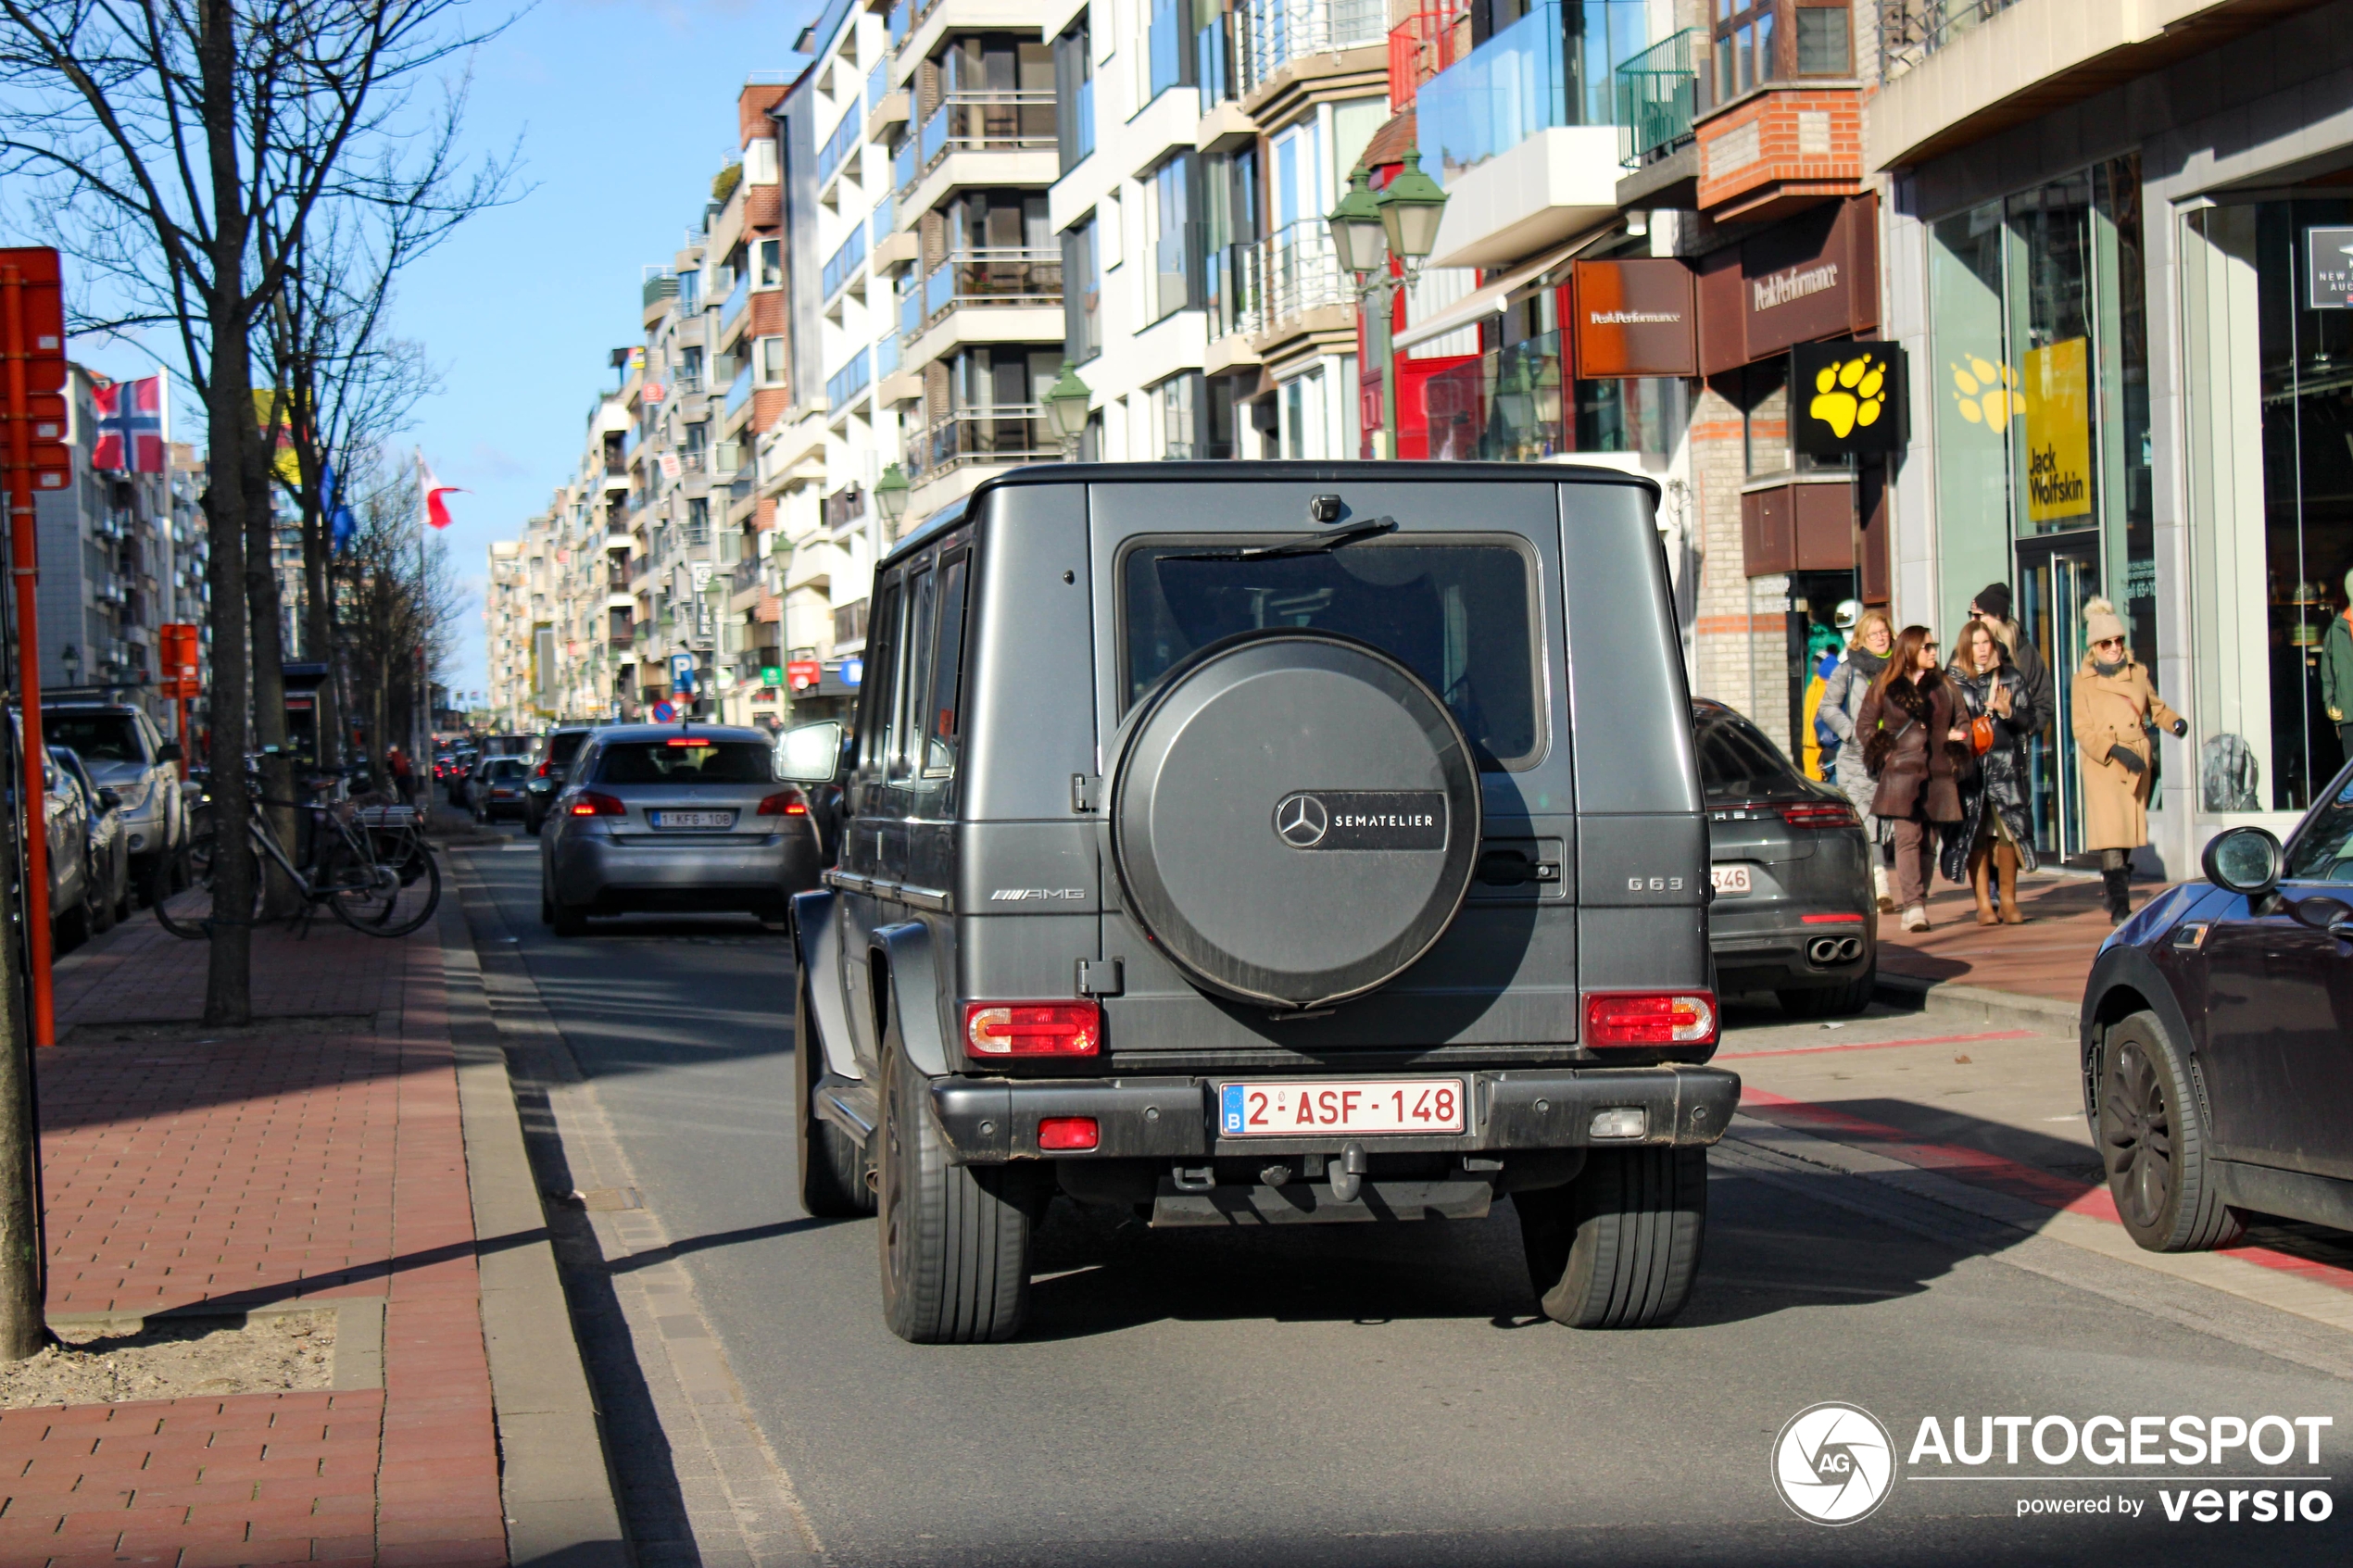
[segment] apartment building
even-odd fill
[[[38,596],[41,679],[45,695],[96,696],[141,704],[170,734],[176,706],[159,696],[158,626],[194,622],[208,646],[206,521],[198,503],[206,483],[202,464],[188,445],[167,445],[163,473],[139,473],[97,469],[92,461],[98,430],[92,395],[102,383],[81,365],[70,366],[66,391],[73,475],[71,486],[35,496],[40,578]]]
[[[487,654],[486,698],[496,730],[510,733],[536,727],[540,718],[534,630],[524,561],[528,540],[503,540],[491,543],[483,596]]]

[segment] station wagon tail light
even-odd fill
[[[617,798],[598,792],[585,791],[574,799],[570,809],[571,814],[576,817],[626,816],[626,807]]]
[[[1020,1003],[967,1003],[964,1012],[966,1043],[974,1053],[986,1056],[1094,1056],[1100,1052],[1101,1014],[1099,1006],[1091,1001]]]
[[[1715,996],[1705,992],[1680,993],[1611,993],[1588,995],[1585,1002],[1585,1044],[1590,1047],[1644,1047],[1713,1044],[1718,1032]]]
[[[756,816],[806,816],[808,809],[806,801],[799,791],[790,789],[763,797],[756,809]]]
[[[535,773],[537,777],[546,778],[550,777],[550,763],[543,762],[536,766]]]
[[[1806,802],[1781,807],[1780,815],[1789,827],[1806,829],[1833,829],[1859,826],[1859,820],[1849,805],[1832,802]]]
[[[1098,1119],[1088,1116],[1043,1117],[1038,1124],[1038,1146],[1042,1151],[1085,1151],[1096,1149],[1101,1142]]]

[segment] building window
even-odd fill
[[[1076,364],[1089,360],[1101,350],[1101,286],[1096,219],[1091,214],[1063,235],[1066,356]]]
[[[1058,115],[1057,125],[1061,171],[1067,172],[1093,152],[1095,145],[1094,76],[1088,28],[1084,16],[1054,42],[1054,69]]]
[[[1777,9],[1774,0],[1759,0],[1743,6],[1739,0],[1717,0],[1718,19],[1714,31],[1717,102],[1726,102],[1780,74],[1773,69]]]
[[[754,346],[755,384],[765,386],[779,386],[784,384],[786,374],[786,340],[779,335],[758,339]]]
[[[1793,13],[1795,71],[1798,76],[1847,76],[1850,72],[1849,11],[1843,6],[1800,6]]]
[[[1204,396],[1204,379],[1199,370],[1182,372],[1151,387],[1151,400],[1156,410],[1161,432],[1161,457],[1173,460],[1188,460],[1206,456],[1200,448],[1201,414]]]
[[[1806,4],[1797,0],[1715,0],[1713,35],[1715,102],[1723,103],[1763,83],[1797,77],[1850,75],[1852,69],[1849,7],[1837,0],[1825,4]]]
[[[783,286],[783,275],[781,241],[777,239],[765,239],[758,242],[756,248],[757,272],[756,288],[770,289]]]
[[[1166,161],[1152,174],[1150,215],[1154,271],[1152,318],[1155,321],[1176,311],[1198,305],[1200,224],[1195,220],[1199,166],[1196,155],[1185,152]]]
[[[1194,84],[1194,55],[1190,25],[1192,6],[1189,0],[1151,0],[1148,39],[1149,61],[1148,101],[1169,88]]]

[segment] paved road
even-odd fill
[[[2267,1348],[2270,1312],[2095,1256],[2034,1273],[1967,1240],[1859,1216],[1823,1183],[1718,1162],[1702,1286],[1676,1326],[1644,1334],[1579,1335],[1537,1317],[1508,1207],[1476,1225],[1320,1228],[1283,1234],[1157,1233],[1059,1204],[1041,1238],[1032,1328],[1013,1346],[925,1350],[892,1339],[877,1317],[874,1225],[802,1221],[790,1198],[789,968],[783,938],[724,918],[599,923],[585,939],[557,942],[536,922],[536,860],[522,843],[469,854],[680,1254],[759,1425],[789,1475],[829,1562],[849,1564],[1447,1563],[2045,1561],[2134,1545],[2194,1562],[2345,1557],[2353,1516],[2353,1401],[2347,1384]],[[1775,1495],[1768,1459],[1775,1434],[1797,1411],[1824,1400],[1851,1400],[1881,1417],[1907,1453],[1923,1417],[2205,1415],[2333,1417],[2319,1465],[2206,1467],[2205,1474],[2305,1474],[2346,1503],[2327,1524],[2167,1523],[2155,1481],[2181,1490],[2179,1466],[2118,1483],[2108,1467],[1911,1464],[1879,1513],[1843,1531],[1801,1523]],[[2021,1499],[2142,1500],[2143,1516],[2018,1517]],[[1746,1049],[1794,1032],[1763,1009],[1738,1032]],[[623,1472],[665,1462],[648,1445],[634,1445]],[[2138,1307],[2169,1292],[2190,1309]]]

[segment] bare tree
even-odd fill
[[[240,833],[251,801],[244,771],[249,712],[264,750],[284,739],[277,578],[269,561],[270,458],[256,420],[250,346],[323,204],[347,203],[463,217],[505,180],[496,162],[463,179],[447,161],[464,95],[447,91],[437,107],[420,96],[447,61],[498,30],[467,27],[458,0],[0,0],[0,171],[60,245],[112,288],[120,304],[91,314],[88,326],[166,325],[177,331],[190,376],[205,402],[211,475],[207,501],[214,680],[212,771],[222,909],[252,908],[255,863]],[[210,945],[206,1021],[242,1023],[251,1018],[249,926],[223,922]]]
[[[368,705],[365,719],[374,750],[386,735],[406,734],[429,698],[433,671],[447,667],[454,654],[467,597],[438,540],[420,550],[421,495],[414,469],[405,466],[389,473],[372,464],[355,470],[357,530],[341,559],[343,616],[339,640],[352,668],[354,688]]]

